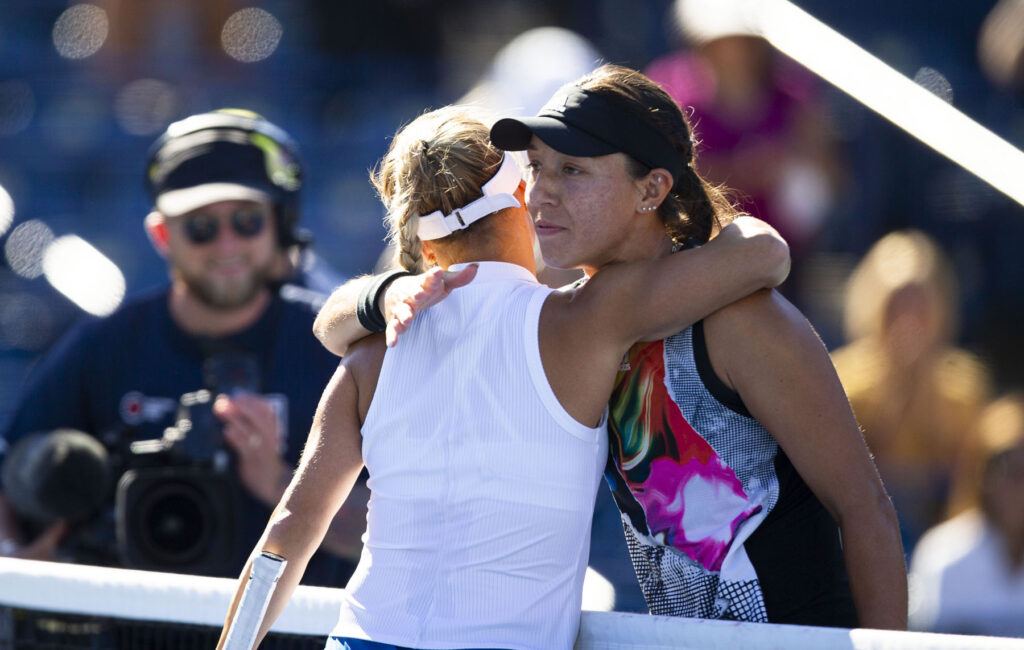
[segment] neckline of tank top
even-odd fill
[[[485,282],[511,280],[522,280],[537,284],[536,277],[527,269],[517,264],[493,261],[482,261],[478,262],[451,264],[448,270],[456,272],[465,268],[471,264],[478,265],[477,273],[470,285]]]

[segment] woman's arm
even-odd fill
[[[540,320],[540,349],[548,381],[563,407],[578,421],[594,426],[605,409],[622,356],[638,340],[656,340],[675,333],[718,309],[766,286],[775,286],[785,278],[789,267],[788,245],[763,221],[743,216],[725,227],[719,235],[698,249],[669,254],[656,259],[616,264],[602,268],[581,289],[553,294],[546,302]]]
[[[357,317],[357,308],[361,291],[373,280],[372,276],[366,275],[351,279],[333,291],[318,313],[313,326],[313,333],[323,346],[337,356],[343,356],[351,343],[368,336],[372,333],[361,325]]]
[[[236,592],[229,609],[218,647],[222,648],[248,580],[253,558],[265,550],[284,557],[288,562],[273,594],[257,636],[257,644],[264,636],[285,606],[303,574],[308,561],[326,534],[335,514],[346,499],[362,468],[360,422],[360,396],[354,370],[366,356],[353,352],[338,368],[323,394],[297,471],[273,513],[266,529],[238,580]]]
[[[577,314],[569,314],[569,318],[592,324],[584,335],[596,344],[625,348],[640,340],[657,340],[678,332],[715,311],[760,289],[775,287],[787,277],[790,265],[788,246],[775,230],[762,221],[751,217],[739,217],[723,229],[716,237],[696,250],[688,250],[654,259],[610,265],[600,270],[570,299]]]
[[[895,511],[885,491],[824,346],[802,314],[776,292],[761,291],[718,312],[705,320],[705,336],[712,365],[721,379],[739,393],[751,414],[775,437],[803,479],[835,519],[841,531],[845,561],[861,626],[882,629],[907,629],[907,589],[906,570]]]
[[[399,335],[406,331],[417,313],[441,301],[454,289],[465,285],[475,277],[476,267],[472,265],[458,272],[450,272],[435,268],[423,274],[397,277],[383,285],[376,305],[387,321],[386,340],[389,346],[394,345]],[[314,335],[330,352],[342,357],[350,345],[374,333],[362,325],[356,315],[362,291],[378,276],[363,276],[349,281],[334,290],[318,314],[313,327]]]

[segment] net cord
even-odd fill
[[[221,627],[235,590],[235,580],[226,579],[0,558],[0,606],[68,613],[89,614],[148,621],[182,622]],[[1018,639],[859,629],[848,629],[687,619],[625,613],[584,611],[575,650],[698,650],[767,649],[808,650],[830,649],[844,650],[1024,650],[1024,640]],[[328,635],[333,627],[345,591],[318,587],[299,586],[271,630],[279,633]]]

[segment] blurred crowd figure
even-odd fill
[[[910,567],[912,585],[910,619],[912,628],[947,633],[1024,636],[1024,393],[1017,392],[998,399],[984,410],[977,425],[977,450],[963,466],[957,480],[966,490],[965,510],[925,533],[913,554]]]
[[[849,344],[833,352],[833,360],[899,516],[905,549],[909,552],[924,531],[944,518],[949,500],[958,503],[964,498],[951,490],[952,479],[972,445],[971,431],[990,394],[989,372],[978,357],[953,345],[959,321],[958,293],[950,262],[932,239],[920,231],[891,232],[876,243],[856,267],[848,282],[845,306],[845,328]]]
[[[109,21],[109,39],[94,62],[97,66],[95,72],[100,80],[120,79],[129,80],[151,73],[146,67],[155,61],[174,61],[169,65],[162,66],[162,75],[173,75],[175,66],[180,71],[201,65],[207,70],[207,74],[219,74],[228,60],[221,45],[222,30],[227,19],[243,5],[231,0],[150,0],[146,3],[127,0],[99,0],[96,4],[104,10]]]
[[[747,24],[743,11],[736,11],[737,0],[677,0],[674,13],[688,46],[657,59],[648,65],[644,73],[663,86],[685,111],[691,111],[700,152],[700,172],[713,183],[727,185],[736,191],[734,198],[743,210],[772,224],[790,243],[794,268],[783,292],[799,304],[801,266],[821,230],[843,184],[844,170],[819,98],[820,82],[807,70],[780,54]]]
[[[1024,7],[1024,0],[1000,0],[987,15],[979,35],[978,49],[979,61],[984,72],[994,83],[1005,88],[1020,91],[1024,86]]]

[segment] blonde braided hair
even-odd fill
[[[388,152],[372,173],[371,180],[388,212],[386,219],[390,240],[396,244],[398,263],[410,272],[422,272],[427,266],[422,253],[422,243],[417,234],[419,217],[440,209],[446,214],[482,196],[482,185],[491,178],[503,160],[503,154],[490,144],[488,127],[468,107],[450,106],[425,113],[396,133]],[[485,220],[437,241],[442,245],[471,236]]]

